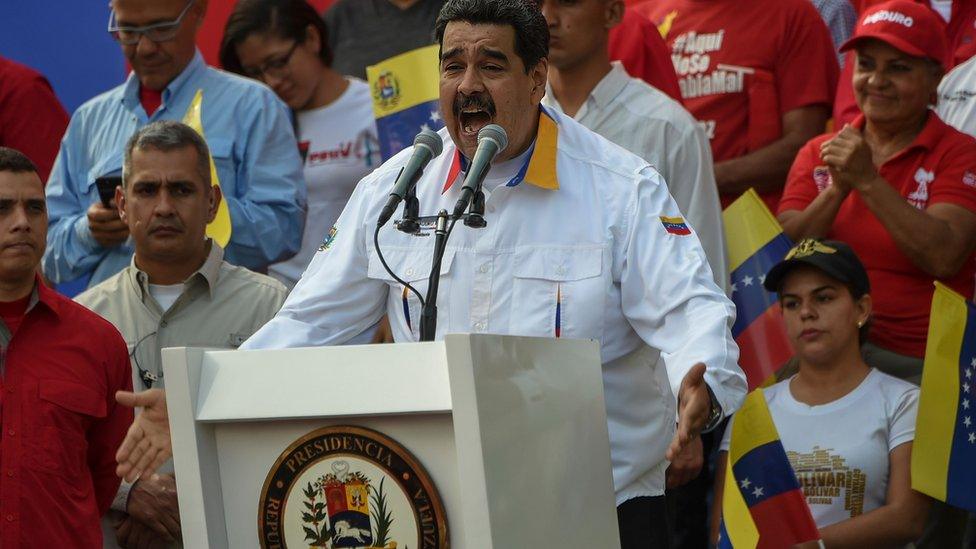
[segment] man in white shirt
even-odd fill
[[[938,89],[938,100],[936,104],[936,112],[943,121],[960,131],[976,137],[976,57],[973,57],[952,69],[942,80]]]
[[[448,333],[488,333],[600,340],[619,524],[624,548],[664,546],[668,536],[662,510],[666,455],[677,455],[702,429],[713,427],[740,404],[747,386],[736,361],[739,353],[730,333],[734,307],[714,282],[702,248],[668,192],[662,177],[647,163],[560,114],[540,108],[546,85],[548,29],[536,4],[519,0],[448,0],[435,25],[441,48],[440,103],[445,122],[443,153],[428,165],[416,186],[421,215],[451,208],[461,194],[461,169],[474,154],[479,130],[491,122],[504,127],[510,140],[486,178],[485,229],[458,226],[447,243],[441,270],[436,339]],[[398,171],[413,154],[408,148],[361,181],[337,223],[279,313],[241,347],[247,349],[344,344],[388,313],[395,341],[417,341],[420,302],[383,269],[373,238],[377,219]],[[398,232],[391,224],[379,231],[379,246],[391,269],[424,293],[431,263],[431,240]],[[659,348],[668,368],[648,367],[657,362]]]
[[[550,30],[548,89],[542,105],[566,114],[584,126],[644,159],[662,175],[676,203],[698,235],[717,284],[723,288],[727,287],[727,262],[719,201],[709,143],[700,125],[681,105],[659,90],[628,74],[620,62],[611,63],[607,47],[609,31],[621,21],[624,7],[624,0],[582,0],[573,3],[545,0],[540,2]]]
[[[706,253],[716,283],[723,289],[728,287],[727,263],[720,205],[715,181],[710,147],[703,129],[680,104],[642,80],[630,77],[620,62],[611,63],[607,47],[610,29],[620,23],[624,9],[624,0],[582,0],[567,3],[560,0],[544,0],[539,3],[549,26],[550,40],[548,88],[542,104],[564,113],[591,130],[644,159],[664,177],[673,198],[694,229]],[[697,441],[667,469],[667,485],[670,490],[698,478],[704,461],[701,439]],[[706,514],[705,495],[711,484],[705,477],[683,489],[682,496],[669,492],[670,503],[688,500],[689,506],[681,504],[681,516],[704,523]],[[674,528],[679,536],[689,529]],[[701,533],[702,528],[689,528]]]

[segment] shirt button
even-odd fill
[[[15,434],[15,430],[13,429],[9,429],[7,432],[8,435],[10,436],[14,436]]]
[[[409,268],[405,270],[405,274],[408,276],[412,276],[414,272],[415,271],[411,268]]]
[[[562,266],[560,266],[556,269],[556,273],[560,275],[562,275],[566,274],[566,268]]]
[[[487,211],[491,213],[495,212],[495,208],[496,209],[494,205],[488,205],[487,207]]]
[[[482,273],[487,273],[490,269],[490,265],[486,263],[481,266],[479,270]]]
[[[474,327],[476,331],[483,331],[485,327],[484,323],[482,322],[478,322],[474,324]]]
[[[9,514],[7,516],[6,514],[6,519],[9,523],[10,522],[14,521],[15,517],[13,516],[15,515]]]
[[[9,387],[8,386],[7,391],[9,394],[13,394],[15,390],[13,387]]]
[[[15,473],[13,470],[8,470],[7,472],[7,476],[10,477],[14,477]]]

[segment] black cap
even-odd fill
[[[823,271],[831,277],[851,286],[856,298],[870,292],[870,283],[864,266],[851,248],[843,242],[828,240],[804,239],[792,248],[783,260],[772,268],[767,275],[763,284],[768,291],[779,292],[784,278],[795,266],[802,264],[810,265]]]

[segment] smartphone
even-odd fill
[[[104,176],[96,179],[96,184],[101,202],[106,208],[110,207],[110,203],[115,197],[116,188],[122,184],[122,180],[121,176]]]

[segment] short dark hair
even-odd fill
[[[36,166],[28,157],[19,151],[11,148],[0,146],[0,172],[5,172],[20,173],[31,172],[38,173]]]
[[[291,39],[302,44],[307,38],[307,26],[313,26],[320,36],[319,58],[325,66],[332,66],[333,54],[329,44],[329,34],[324,21],[312,5],[304,0],[240,0],[234,8],[225,26],[219,56],[221,64],[226,70],[239,74],[245,74],[235,48],[251,35],[257,33],[272,33],[282,38]]]
[[[180,122],[171,120],[160,120],[149,124],[139,129],[127,142],[124,153],[123,168],[123,186],[126,186],[132,171],[132,158],[134,150],[157,150],[165,152],[190,147],[194,149],[197,154],[197,169],[208,190],[212,184],[210,166],[210,159],[208,146],[202,136],[189,126]]]
[[[535,0],[448,0],[442,7],[435,24],[435,38],[442,48],[445,29],[449,22],[461,21],[473,24],[507,25],[513,27],[515,34],[515,50],[523,62],[526,74],[544,58],[548,57],[549,32],[547,23]]]

